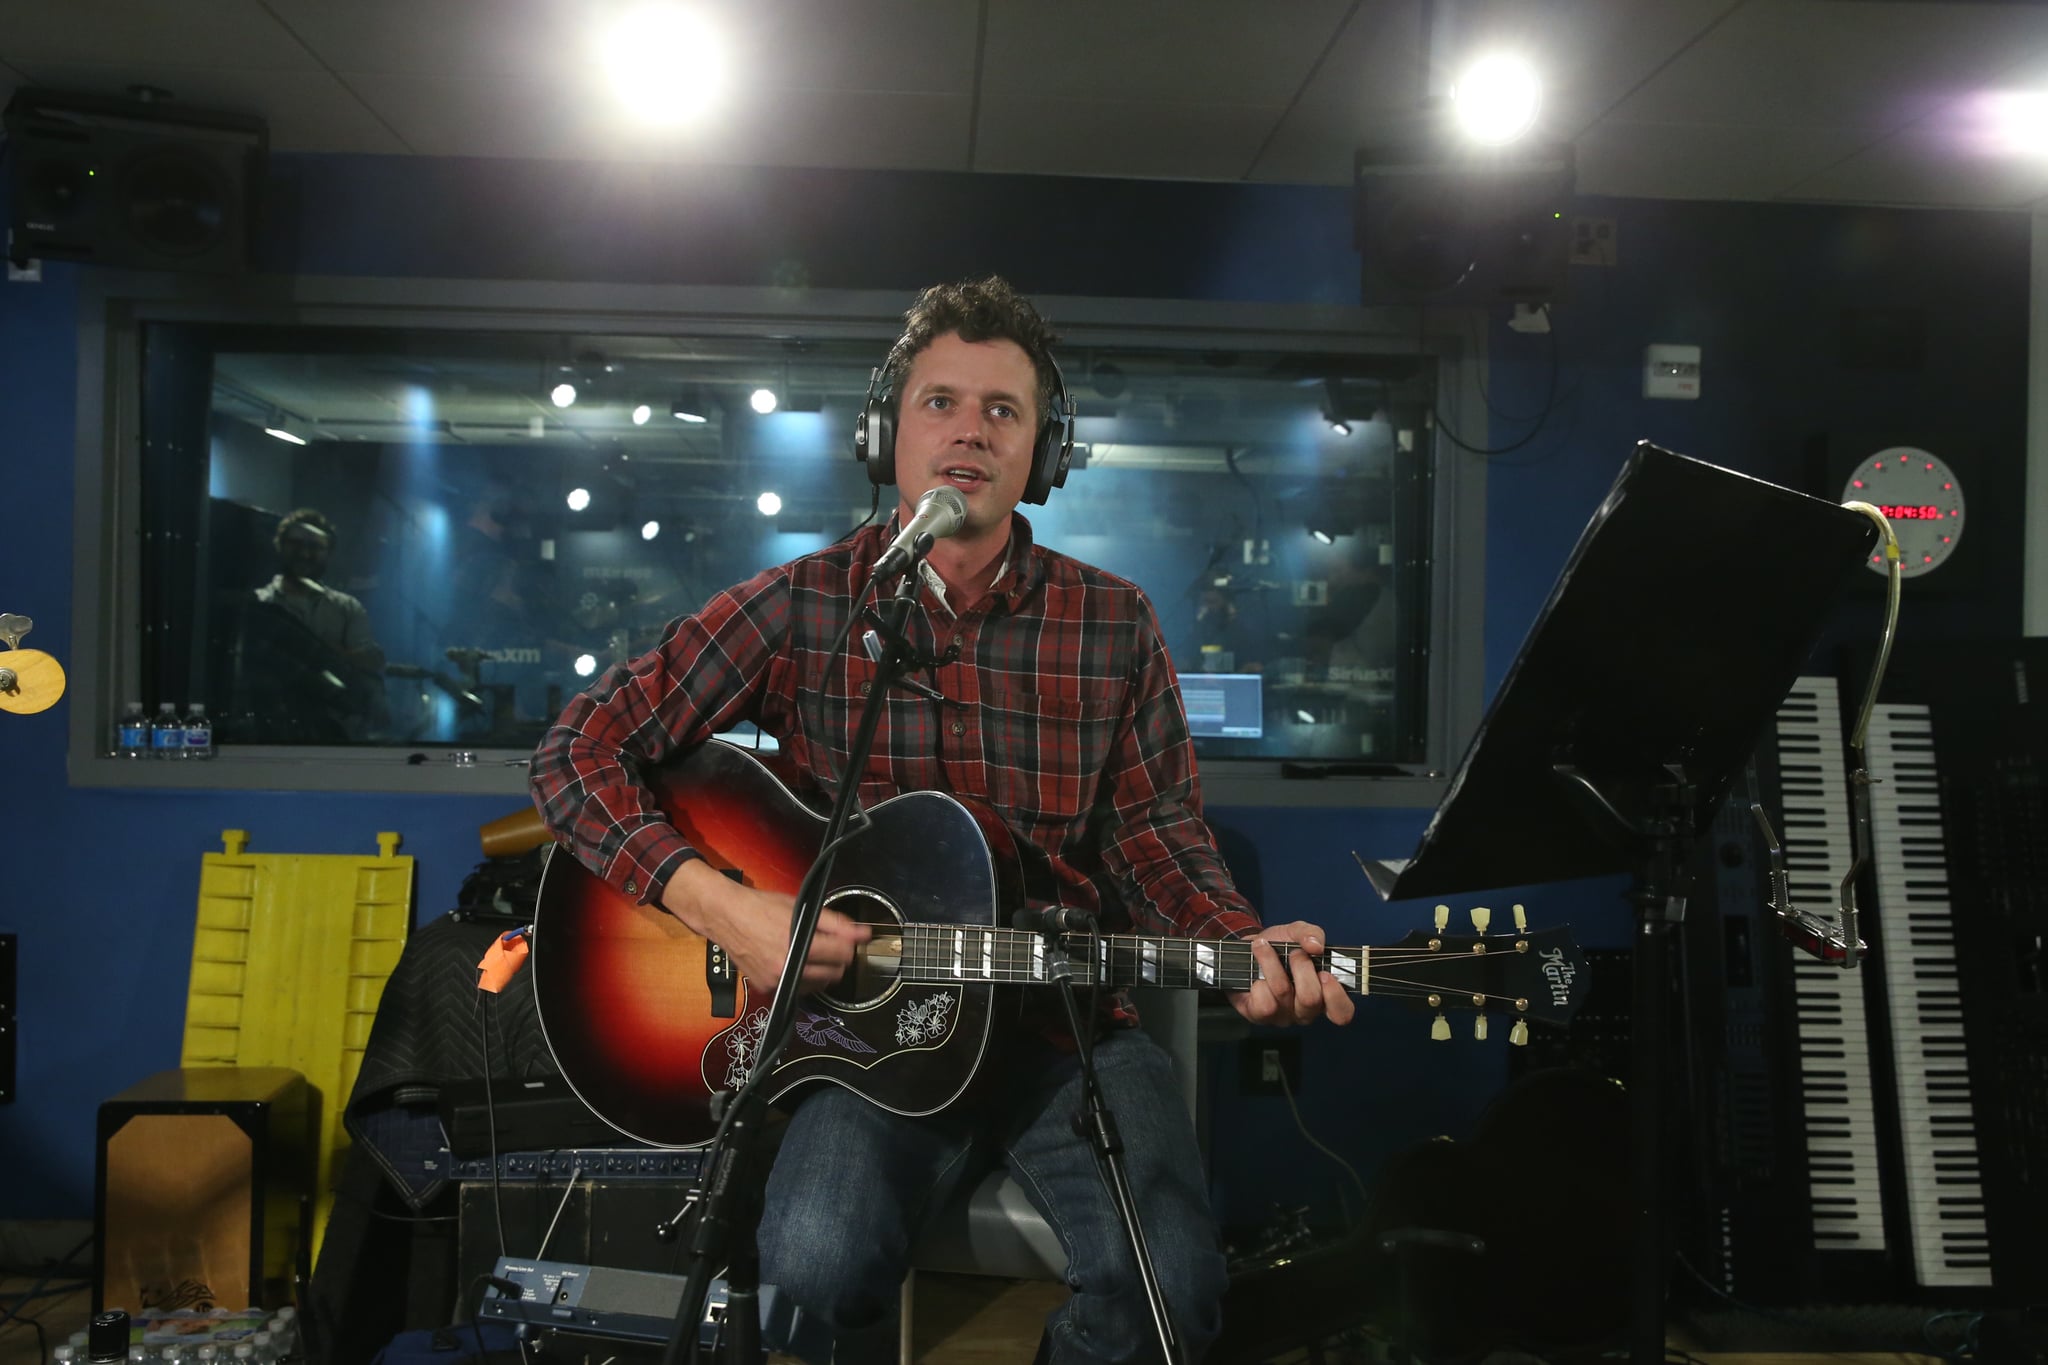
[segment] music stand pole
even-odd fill
[[[1672,946],[1686,911],[1692,839],[1698,812],[1698,793],[1680,764],[1663,764],[1670,780],[1651,784],[1648,813],[1634,818],[1624,814],[1600,783],[1578,767],[1559,763],[1552,768],[1579,802],[1588,819],[1631,842],[1637,853],[1631,995],[1631,1059],[1629,1084],[1633,1261],[1628,1334],[1631,1365],[1660,1365],[1664,1358],[1664,1313],[1670,1258],[1665,1169],[1671,1007],[1676,990]]]

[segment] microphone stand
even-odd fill
[[[737,1092],[722,1092],[711,1101],[722,1126],[711,1154],[690,1245],[691,1262],[685,1289],[661,1363],[676,1365],[686,1352],[694,1356],[697,1326],[712,1277],[722,1263],[726,1269],[728,1296],[721,1346],[724,1361],[755,1365],[763,1359],[758,1308],[759,1268],[756,1235],[761,1210],[758,1142],[767,1112],[764,1083],[792,1036],[801,973],[821,915],[837,844],[852,816],[859,784],[891,687],[905,676],[912,659],[902,631],[919,588],[915,568],[932,546],[931,536],[918,536],[911,557],[882,616],[876,683],[870,689],[851,745],[849,758],[820,842],[820,850],[794,906],[789,950],[749,1077]],[[656,1229],[667,1240],[675,1235],[673,1221]]]
[[[1068,907],[1058,918],[1043,920],[1049,945],[1060,950],[1051,960],[1050,972],[1057,984],[1075,1043],[1082,1085],[1082,1110],[1073,1117],[1075,1134],[1087,1142],[1123,1228],[1144,1289],[1165,1365],[1181,1365],[1183,1356],[1139,1219],[1123,1158],[1124,1148],[1117,1124],[1106,1103],[1093,1062],[1093,1015],[1083,1016],[1074,987],[1075,961],[1064,950],[1063,936],[1058,929],[1059,919],[1086,914]],[[1092,952],[1087,969],[1091,985],[1096,983]],[[1092,943],[1098,927],[1090,919],[1086,925]]]

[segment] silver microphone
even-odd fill
[[[904,571],[916,559],[928,551],[932,542],[957,534],[966,523],[967,509],[964,497],[957,489],[943,485],[929,490],[919,499],[915,513],[875,565],[874,576],[879,579]]]

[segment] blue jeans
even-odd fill
[[[839,1086],[817,1086],[790,1117],[767,1186],[758,1237],[762,1277],[835,1328],[837,1364],[895,1359],[900,1286],[917,1232],[928,1212],[1002,1160],[1058,1236],[1068,1258],[1065,1279],[1074,1294],[1047,1318],[1042,1359],[1063,1363],[1157,1361],[1157,1337],[1126,1238],[1092,1154],[1071,1125],[1081,1105],[1078,1062],[1036,1039],[1019,1041],[952,1107],[923,1119],[896,1115]],[[1197,1360],[1218,1332],[1227,1274],[1208,1202],[1198,1146],[1167,1054],[1144,1031],[1111,1030],[1098,1043],[1094,1058],[1103,1093],[1123,1139],[1128,1176],[1160,1282],[1189,1361]]]

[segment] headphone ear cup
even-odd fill
[[[1022,500],[1034,504],[1045,504],[1051,489],[1063,482],[1063,471],[1060,469],[1063,423],[1054,421],[1042,425],[1033,453],[1033,461]]]
[[[883,399],[872,397],[865,402],[856,427],[854,446],[856,458],[864,462],[871,485],[888,486],[896,482],[894,467],[894,415],[891,405]]]

